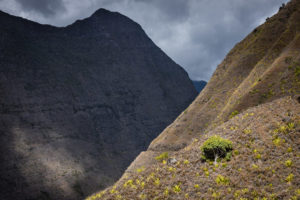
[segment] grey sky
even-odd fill
[[[153,41],[171,57],[176,62],[185,68],[191,78],[195,80],[208,80],[217,66],[233,46],[242,39],[258,25],[264,22],[266,18],[271,16],[278,11],[281,4],[287,2],[287,0],[0,0],[0,9],[11,14],[19,16],[45,24],[50,24],[58,26],[64,26],[72,23],[78,19],[89,17],[94,11],[100,8],[105,8],[113,11],[117,11],[129,17],[140,24]]]

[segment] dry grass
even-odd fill
[[[179,150],[188,144],[199,132],[208,131],[220,125],[224,122],[228,120],[232,112],[236,111],[241,112],[251,107],[289,95],[293,95],[300,94],[300,74],[296,72],[300,65],[300,1],[294,0],[289,3],[285,8],[271,18],[264,24],[256,28],[258,30],[251,33],[242,41],[235,46],[217,68],[212,77],[205,88],[191,105],[169,126],[151,143],[149,150],[156,151],[162,151]]]
[[[300,108],[299,104],[296,100],[289,97],[287,97],[249,109],[233,118],[217,128],[205,134],[201,134],[186,148],[173,154],[171,157],[176,159],[176,162],[172,164],[166,161],[157,161],[157,163],[147,168],[139,169],[128,178],[124,178],[114,186],[105,190],[100,197],[100,193],[88,198],[91,199],[176,199],[261,199],[265,198],[270,199],[295,199],[300,198],[299,190],[300,186],[300,152],[299,148],[300,140]],[[202,153],[200,149],[205,140],[214,135],[218,135],[226,138],[232,141],[234,149],[232,159],[228,162],[223,160],[215,165],[211,162],[204,162],[200,159]]]

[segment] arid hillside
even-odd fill
[[[299,163],[300,151],[299,147],[300,111],[299,97],[300,91],[300,0],[293,0],[286,5],[281,7],[276,15],[267,19],[265,23],[256,28],[230,51],[224,60],[217,68],[207,86],[190,106],[151,143],[147,151],[141,153],[131,165],[121,179],[113,187],[89,197],[91,199],[213,199],[300,199],[300,167]],[[204,161],[201,149],[206,139],[215,135],[228,139],[232,142],[232,157],[226,160]]]
[[[124,176],[119,182],[112,187],[104,191],[95,194],[88,199],[164,199],[255,199],[293,199],[297,200],[300,196],[300,154],[299,150],[300,138],[300,104],[296,100],[289,97],[284,97],[269,103],[250,108],[217,128],[195,138],[191,144],[185,148],[170,155],[162,154],[161,159],[157,159],[156,164],[149,166],[144,166],[137,168],[135,172]],[[208,138],[217,135],[223,137],[233,142],[233,150],[230,162],[224,159],[216,164],[213,162],[203,162],[201,155],[202,153],[200,148]]]

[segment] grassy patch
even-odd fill
[[[159,155],[160,156],[155,157],[156,160],[161,161],[168,159],[169,155],[168,152],[164,152]]]

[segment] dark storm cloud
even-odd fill
[[[37,12],[45,16],[49,16],[54,15],[59,12],[65,10],[64,3],[61,1],[63,0],[15,0],[21,7],[21,9],[23,9],[26,11],[32,11]]]
[[[167,0],[133,0],[137,2],[142,2],[149,5],[152,5],[162,13],[163,13],[162,18],[163,16],[164,20],[173,21],[179,21],[186,20],[189,16],[189,5],[186,0],[171,0],[173,1]]]
[[[131,18],[143,26],[146,32],[155,43],[161,48],[174,60],[186,69],[192,79],[203,80],[208,80],[215,69],[232,47],[254,29],[255,27],[264,22],[266,17],[269,17],[277,11],[281,3],[286,3],[287,0],[184,0],[0,0],[0,9],[42,23],[48,23],[53,25],[62,26],[68,25],[76,20],[90,16],[96,10],[102,7],[113,11],[117,11]]]

